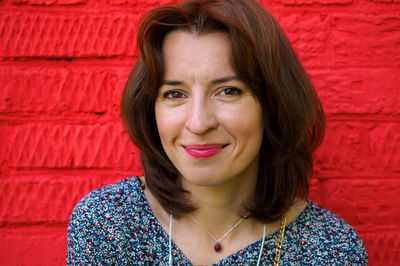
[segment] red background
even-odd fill
[[[0,0],[0,233],[0,265],[65,265],[67,224],[69,215],[76,203],[91,190],[131,175],[141,174],[137,152],[125,133],[119,117],[119,103],[121,91],[137,55],[134,46],[138,19],[143,12],[153,6],[174,1],[162,0]],[[328,122],[325,142],[317,153],[310,198],[337,213],[358,229],[368,249],[371,265],[393,265],[400,260],[400,13],[400,0],[268,0],[263,3],[279,21],[287,33],[314,83],[326,110]]]

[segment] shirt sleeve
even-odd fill
[[[87,196],[74,209],[70,217],[68,228],[67,253],[67,258],[66,265],[94,265],[105,264],[115,255],[112,249],[112,239],[109,235],[104,225],[106,217],[102,214],[98,207],[91,200],[89,196]]]
[[[346,257],[347,257],[346,265],[368,265],[368,254],[364,244],[362,240],[354,228],[350,233],[351,237],[350,236],[351,245],[350,243],[349,248],[347,251]]]

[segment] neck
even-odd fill
[[[239,178],[230,180],[222,184],[210,186],[195,185],[190,183],[184,183],[183,185],[184,189],[190,192],[190,198],[192,202],[194,202],[197,209],[189,214],[197,219],[204,226],[209,229],[212,234],[216,236],[220,236],[234,225],[240,218],[245,216],[248,212],[245,208],[245,203],[252,199],[255,190],[257,175],[255,174],[252,176],[248,176],[248,178]],[[189,217],[183,215],[182,219],[189,219]]]
[[[212,264],[250,244],[260,239],[263,231],[263,223],[253,219],[241,219],[248,214],[245,205],[254,195],[257,177],[256,172],[250,174],[248,170],[245,175],[234,178],[229,178],[228,181],[210,185],[200,185],[193,182],[186,182],[188,179],[181,178],[183,188],[190,192],[190,200],[194,203],[197,208],[193,212],[181,216],[174,220],[174,225],[176,237],[182,246],[188,247],[188,254],[194,264]],[[199,247],[201,247],[203,253],[199,253]],[[203,259],[207,253],[207,260]]]

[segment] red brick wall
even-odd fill
[[[119,117],[119,99],[124,83],[136,57],[134,42],[138,18],[147,8],[173,0],[0,0],[0,265],[61,265],[65,263],[67,222],[74,205],[90,190],[141,172],[138,162],[138,153],[124,132]],[[276,16],[287,33],[319,92],[328,118],[326,140],[317,155],[311,198],[339,214],[358,229],[368,248],[371,265],[393,265],[400,260],[400,0],[268,0],[263,3]]]

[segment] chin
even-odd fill
[[[215,174],[215,171],[211,172],[199,173],[195,175],[189,173],[190,178],[186,178],[185,175],[182,175],[182,182],[185,183],[198,186],[216,186],[225,183],[230,178],[225,178],[221,176]],[[197,171],[193,171],[191,173],[195,172]]]
[[[193,185],[202,186],[213,186],[218,184],[219,182],[214,179],[209,177],[209,176],[206,177],[202,176],[198,177],[194,176],[193,178],[193,176],[190,178],[184,178],[183,176],[183,182],[188,183]]]

